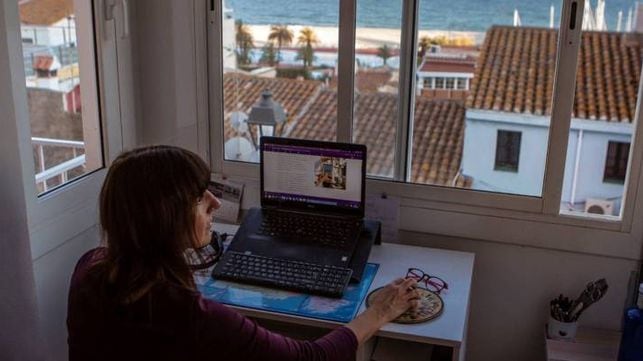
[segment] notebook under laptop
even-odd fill
[[[230,245],[230,250],[277,258],[302,261],[335,266],[348,267],[362,229],[365,205],[366,150],[365,145],[269,137],[263,136],[261,140],[261,208],[253,208],[245,218]]]

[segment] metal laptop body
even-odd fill
[[[365,201],[366,149],[364,145],[269,137],[261,137],[261,208],[251,208],[230,245],[230,250],[271,257],[344,267],[349,267],[352,255],[356,247],[363,222]],[[357,234],[345,246],[339,247],[325,245],[296,235],[272,235],[262,230],[262,223],[274,212],[293,217],[301,215],[318,219],[322,222],[338,220],[354,223],[358,226]],[[275,183],[279,189],[287,191],[275,192]],[[283,185],[274,179],[283,179]],[[275,157],[280,160],[275,164]]]

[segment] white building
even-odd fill
[[[69,0],[56,0],[52,1],[36,0],[24,1],[19,2],[21,26],[21,35],[23,44],[40,45],[49,47],[64,46],[73,46],[77,43],[73,1]]]
[[[505,27],[494,27],[488,31],[467,108],[462,168],[463,173],[473,178],[473,188],[478,189],[534,196],[541,196],[550,122],[554,72],[555,48],[547,45],[556,42],[557,31],[552,29]],[[576,91],[566,161],[561,209],[584,211],[597,203],[608,205],[605,213],[618,214],[622,197],[634,119],[638,78],[631,69],[640,69],[641,61],[638,38],[620,33],[583,32],[586,41],[581,42]],[[612,51],[608,62],[604,58],[606,53],[597,47],[599,37]]]
[[[222,24],[223,32],[222,31],[223,37],[222,41],[223,47],[223,65],[224,69],[237,69],[235,52],[236,46],[236,32],[234,14],[234,10],[227,7],[224,0],[222,4],[223,12]]]
[[[422,60],[417,72],[417,81],[416,85],[418,94],[434,99],[465,99],[471,87],[471,81],[474,76],[477,56],[477,50],[467,47],[450,47],[432,46]]]

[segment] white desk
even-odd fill
[[[419,268],[448,282],[448,290],[442,292],[444,307],[443,313],[437,318],[425,323],[406,325],[390,323],[382,328],[376,335],[381,337],[397,339],[435,345],[447,346],[453,349],[452,360],[464,360],[465,341],[466,337],[474,259],[474,254],[470,253],[385,243],[372,248],[369,261],[380,265],[378,271],[369,291],[384,285],[397,278],[405,276],[407,269],[411,267]],[[291,324],[327,328],[333,328],[339,323],[240,307],[233,307],[245,315],[257,318],[277,321]],[[220,232],[235,233],[236,226],[223,225],[216,227]],[[364,309],[366,305],[361,305],[360,312]]]

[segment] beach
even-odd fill
[[[399,48],[401,34],[401,30],[397,29],[361,27],[356,29],[356,49],[370,49],[377,48],[383,45],[395,48]],[[319,42],[315,47],[324,48],[337,48],[338,44],[338,27],[292,25],[288,27],[293,31],[293,44],[290,46],[296,45],[300,30],[305,27],[309,27],[313,29]],[[418,38],[425,36],[433,38],[438,37],[444,37],[448,39],[470,39],[474,45],[481,45],[485,34],[484,32],[464,31],[434,30],[420,30]],[[253,25],[247,24],[253,38],[256,47],[261,47],[267,42],[270,31],[270,25]]]

